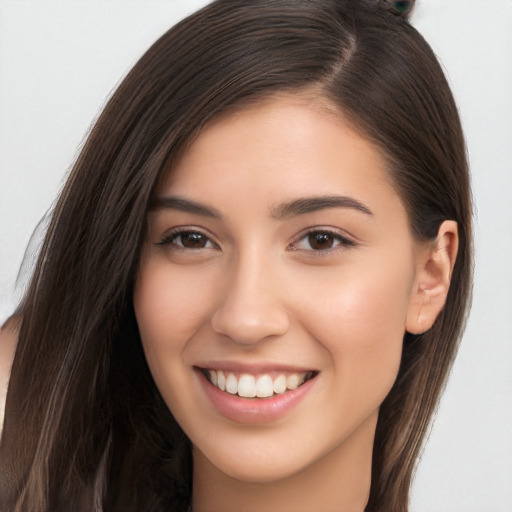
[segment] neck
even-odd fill
[[[351,437],[316,461],[295,474],[276,481],[266,482],[251,482],[237,480],[222,472],[214,465],[197,449],[193,449],[194,464],[192,512],[238,512],[242,510],[246,512],[282,512],[286,511],[301,512],[310,512],[315,509],[324,512],[363,512],[367,503],[370,489],[372,453],[377,414],[356,430]]]

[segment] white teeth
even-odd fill
[[[248,398],[260,397],[261,398],[270,397],[274,394],[282,394],[289,390],[293,390],[297,388],[312,376],[312,372],[302,373],[278,374],[274,381],[269,374],[263,374],[257,377],[247,373],[242,374],[238,379],[235,374],[231,372],[226,374],[221,370],[208,370],[209,381],[216,387],[233,395],[237,394],[241,397]]]
[[[287,387],[287,380],[285,375],[281,373],[274,382],[273,385],[273,389],[274,393],[279,394],[281,394],[285,392]]]
[[[220,370],[216,372],[217,374],[217,386],[220,390],[225,391],[226,389],[226,381],[225,376],[222,370]]]
[[[273,382],[270,376],[266,375],[261,375],[256,382],[256,396],[261,397],[269,397],[273,395]]]
[[[239,396],[248,398],[255,397],[257,392],[255,379],[254,376],[247,374],[243,374],[240,378],[238,382],[238,392]]]
[[[292,374],[287,377],[286,381],[286,385],[287,389],[291,390],[295,389],[301,384],[299,375],[297,374]]]
[[[227,375],[225,387],[226,387],[226,391],[231,394],[237,394],[238,390],[238,383],[236,378],[234,374],[231,373]]]

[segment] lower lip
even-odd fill
[[[209,382],[205,376],[201,371],[197,371],[203,388],[207,396],[214,406],[222,415],[231,420],[238,423],[255,424],[267,423],[275,421],[284,416],[301,402],[312,388],[316,380],[316,376],[309,380],[294,390],[289,390],[282,394],[275,395],[267,398],[244,398],[221,390]]]

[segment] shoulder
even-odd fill
[[[5,402],[12,363],[17,345],[19,324],[18,319],[11,317],[0,329],[0,434],[3,424]]]

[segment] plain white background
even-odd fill
[[[418,0],[412,21],[431,44],[445,68],[459,105],[468,144],[475,200],[476,269],[473,310],[454,369],[413,486],[411,512],[512,512],[512,230],[512,0]],[[176,21],[206,3],[202,0],[135,1],[44,1],[0,0],[0,322],[11,313],[17,300],[14,288],[17,272],[32,231],[55,198],[89,128],[115,86],[146,48]]]

